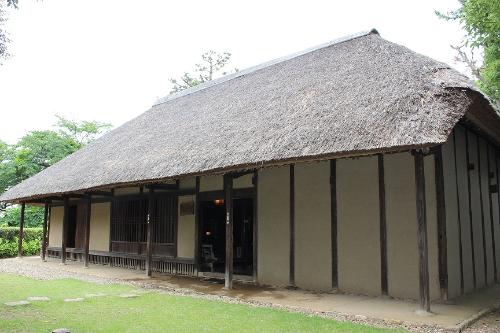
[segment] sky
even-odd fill
[[[382,37],[464,71],[454,60],[454,53],[449,44],[459,44],[464,35],[457,23],[439,20],[434,13],[435,9],[446,11],[456,9],[459,5],[457,0],[392,0],[266,1],[195,1],[61,0],[19,0],[19,10],[8,10],[8,20],[4,28],[8,31],[12,40],[9,52],[13,55],[0,66],[0,140],[12,143],[31,130],[49,129],[57,121],[55,114],[76,120],[93,120],[109,123],[116,127],[146,111],[160,97],[167,95],[171,88],[169,79],[192,69],[199,60],[202,53],[210,49],[232,53],[231,66],[242,69],[347,35],[376,28]]]

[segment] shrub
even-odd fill
[[[0,227],[0,258],[6,258],[13,257],[17,256],[18,252],[18,242],[19,228],[13,227]],[[24,228],[23,247],[23,255],[27,256],[36,255],[40,253],[40,243],[42,239],[43,234],[43,230],[40,228]]]
[[[28,242],[34,240],[40,241],[43,236],[43,228],[24,228],[23,233],[23,241]],[[0,227],[0,238],[8,241],[12,241],[18,238],[19,234],[19,227]]]

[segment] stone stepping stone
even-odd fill
[[[45,296],[31,296],[26,299],[29,301],[50,301],[50,298]]]
[[[85,297],[91,298],[96,297],[100,297],[107,296],[107,294],[103,293],[89,293],[91,294],[86,294]]]
[[[128,293],[123,293],[125,294],[120,294],[119,297],[124,298],[136,298],[140,295]]]
[[[24,301],[25,300],[21,301],[16,301],[3,303],[7,306],[13,307],[17,306],[21,306],[30,304],[32,303],[28,301]]]
[[[67,298],[69,299],[64,299],[64,302],[79,302],[84,300],[84,298]]]

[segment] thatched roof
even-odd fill
[[[484,100],[473,88],[468,79],[448,66],[383,39],[374,30],[339,40],[223,78],[163,99],[146,112],[36,175],[9,190],[0,197],[0,201],[14,201],[91,189],[210,173],[288,163],[299,160],[310,160],[367,154],[382,151],[395,151],[444,143],[458,120],[465,115],[474,99]],[[480,111],[498,122],[498,116],[489,106]],[[499,138],[498,126],[494,134]]]

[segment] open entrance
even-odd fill
[[[66,248],[73,248],[82,249],[84,241],[84,235],[83,206],[71,205],[69,207],[67,224],[66,241]]]
[[[204,201],[200,202],[200,217],[201,235],[200,239],[201,261],[201,271],[206,272],[224,273],[225,269],[225,248],[226,240],[225,209],[225,204],[223,199],[217,199],[209,201]],[[240,199],[233,199],[233,244],[234,248],[233,269],[234,274],[239,275],[253,275],[253,200],[250,198],[242,198]]]

